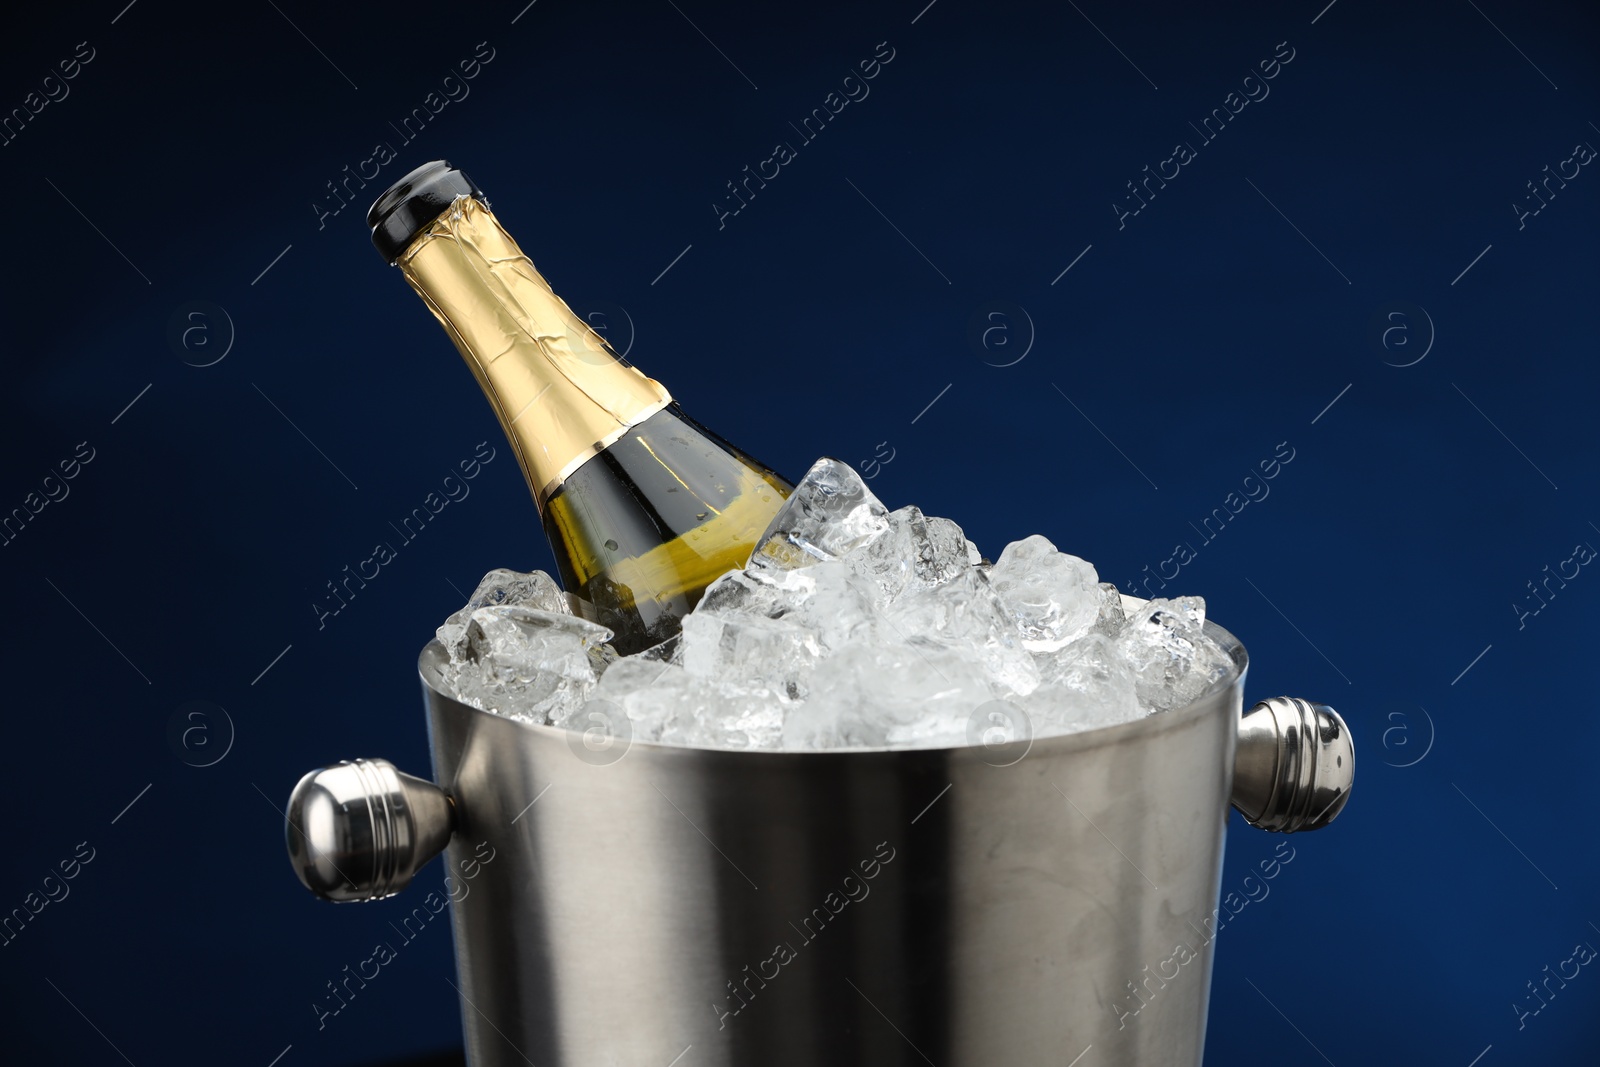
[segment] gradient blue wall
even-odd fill
[[[1250,694],[1323,698],[1345,713],[1358,743],[1358,790],[1336,827],[1292,840],[1295,858],[1220,936],[1207,1050],[1212,1064],[1594,1063],[1600,1039],[1600,975],[1586,967],[1539,1010],[1527,987],[1600,935],[1600,872],[1592,828],[1596,576],[1582,562],[1600,542],[1593,418],[1599,174],[1581,159],[1600,143],[1593,8],[1549,3],[1078,5],[874,4],[400,5],[331,12],[294,0],[231,9],[116,0],[12,17],[0,108],[40,109],[8,128],[2,510],[53,499],[0,547],[13,692],[8,723],[12,816],[0,908],[19,907],[84,842],[94,858],[0,953],[8,1047],[27,1062],[269,1064],[366,1064],[460,1045],[449,931],[432,927],[322,1031],[309,1006],[412,902],[332,909],[300,889],[283,858],[280,805],[303,770],[357,754],[428,766],[413,658],[435,625],[490,566],[550,567],[535,510],[506,449],[338,615],[319,619],[311,603],[499,429],[446,339],[366,240],[364,208],[387,181],[436,156],[465,167],[554,284],[706,423],[795,478],[821,453],[864,464],[884,501],[955,518],[987,553],[1041,531],[1124,587],[1193,553],[1168,590],[1199,594],[1252,651]],[[893,55],[811,142],[792,128],[878,52]],[[1234,819],[1222,885],[1232,893],[1277,842]],[[382,143],[396,158],[337,214],[327,188]],[[726,187],[784,141],[795,154],[736,215]],[[409,142],[395,127],[434,92],[444,105]],[[1245,480],[1280,449],[1294,456],[1269,483]],[[1255,494],[1209,541],[1203,519]],[[1129,195],[1148,168],[1176,176]],[[1210,141],[1194,126],[1233,107]]]

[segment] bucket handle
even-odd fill
[[[1241,719],[1235,758],[1231,803],[1250,824],[1264,830],[1287,833],[1320,829],[1333,821],[1345,806],[1354,783],[1354,745],[1344,719],[1331,706],[1291,697],[1276,697],[1256,703]]]
[[[455,801],[434,783],[406,774],[382,759],[357,759],[307,773],[294,788],[286,814],[286,843],[291,863],[303,884],[315,895],[336,903],[380,900],[405,889],[417,871],[444,849],[455,829]]]

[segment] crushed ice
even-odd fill
[[[716,579],[683,624],[681,636],[646,652],[619,659],[608,644],[611,631],[573,615],[567,598],[548,574],[491,570],[466,604],[437,629],[449,657],[444,680],[463,703],[523,721],[592,730],[597,706],[621,711],[632,738],[707,747],[798,750],[870,746],[926,747],[967,744],[984,735],[997,700],[1036,738],[1129,721],[1191,702],[1232,670],[1230,657],[1202,632],[1206,609],[1200,597],[1151,600],[1127,616],[1115,587],[1100,581],[1093,566],[1036,535],[1011,543],[990,566],[955,523],[908,506],[890,513],[848,465],[824,458],[815,464],[779,511],[747,566]]]

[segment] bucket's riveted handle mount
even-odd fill
[[[356,759],[307,773],[293,790],[287,812],[286,842],[290,860],[301,882],[317,896],[336,902],[375,901],[395,894],[407,886],[416,872],[443,849],[453,833],[454,807],[450,797],[433,783],[403,773],[385,760]]]
[[[1253,825],[1264,830],[1288,833],[1318,829],[1334,821],[1348,799],[1354,778],[1354,748],[1349,729],[1336,711],[1329,706],[1291,697],[1277,697],[1257,703],[1241,719],[1235,759],[1232,804]]]

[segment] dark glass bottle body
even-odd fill
[[[578,599],[580,610],[616,633],[613,645],[625,655],[670,637],[710,583],[723,572],[743,566],[792,486],[777,474],[691,419],[674,403],[634,427],[571,474],[544,505],[544,527],[556,554],[564,587]]]

